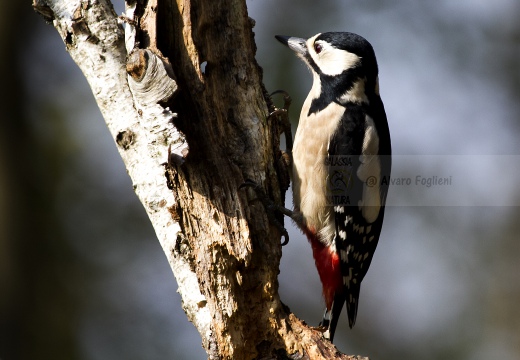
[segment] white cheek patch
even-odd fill
[[[365,124],[365,129],[364,140],[360,160],[361,164],[357,171],[357,176],[363,183],[363,192],[362,199],[358,204],[363,216],[368,223],[374,222],[377,218],[379,214],[381,206],[381,195],[380,191],[381,173],[381,162],[378,154],[379,148],[379,139],[373,119],[366,115]]]
[[[313,60],[323,74],[331,76],[338,75],[346,70],[357,66],[361,59],[357,55],[344,50],[338,49],[333,47],[327,42],[318,40],[317,43],[322,46],[322,51],[318,54],[314,49],[315,39],[321,34],[317,34],[307,40],[307,48]]]
[[[353,68],[360,62],[360,58],[356,55],[347,51],[343,50],[336,49],[329,46],[325,47],[324,48],[320,54],[319,53],[320,58],[317,64],[322,72],[327,75],[332,76],[339,75],[344,71],[348,69]]]

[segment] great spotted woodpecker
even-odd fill
[[[382,226],[391,168],[391,142],[385,110],[379,94],[377,62],[373,48],[367,40],[356,34],[345,32],[329,32],[318,34],[308,39],[283,36],[275,37],[295,52],[311,70],[313,77],[313,85],[303,105],[292,151],[292,179],[294,210],[291,216],[306,235],[311,244],[316,265],[323,288],[326,308],[322,324],[325,328],[324,335],[332,341],[340,313],[345,303],[350,327],[355,324],[361,282],[368,270],[378,242]]]

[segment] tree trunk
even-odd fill
[[[256,49],[252,31],[253,21],[248,17],[245,0],[215,1],[193,0],[149,0],[147,4],[136,3],[128,7],[124,18],[127,36],[109,1],[34,0],[33,6],[48,21],[52,21],[62,38],[68,51],[85,75],[132,179],[135,190],[149,216],[178,283],[184,310],[201,335],[204,347],[210,359],[297,358],[317,359],[356,358],[340,354],[332,344],[289,312],[279,299],[277,277],[281,255],[280,232],[270,225],[265,210],[252,191],[240,188],[247,178],[257,182],[275,202],[281,204],[285,190],[278,183],[284,169],[276,166],[280,156],[278,123],[267,115],[273,110],[262,84],[262,71],[254,59]]]

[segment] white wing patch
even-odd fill
[[[374,222],[378,217],[381,206],[381,195],[380,191],[381,173],[381,162],[378,154],[379,148],[379,139],[373,119],[366,115],[365,122],[365,131],[362,152],[360,159],[361,164],[357,171],[357,175],[363,184],[363,190],[362,199],[358,204],[363,216],[368,223]]]
[[[352,88],[345,92],[339,99],[343,103],[351,102],[354,103],[367,103],[369,102],[365,92],[365,88],[366,78],[357,80],[353,85]]]

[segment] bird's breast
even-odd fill
[[[328,154],[328,148],[329,142],[340,121],[345,109],[340,105],[332,103],[322,110],[309,115],[308,110],[312,99],[307,98],[302,109],[300,120],[295,137],[293,149],[293,196],[295,209],[301,212],[307,227],[311,227],[315,229],[321,241],[331,243],[335,232],[334,222],[333,207],[330,201],[330,193],[327,188],[328,172],[325,160]]]

